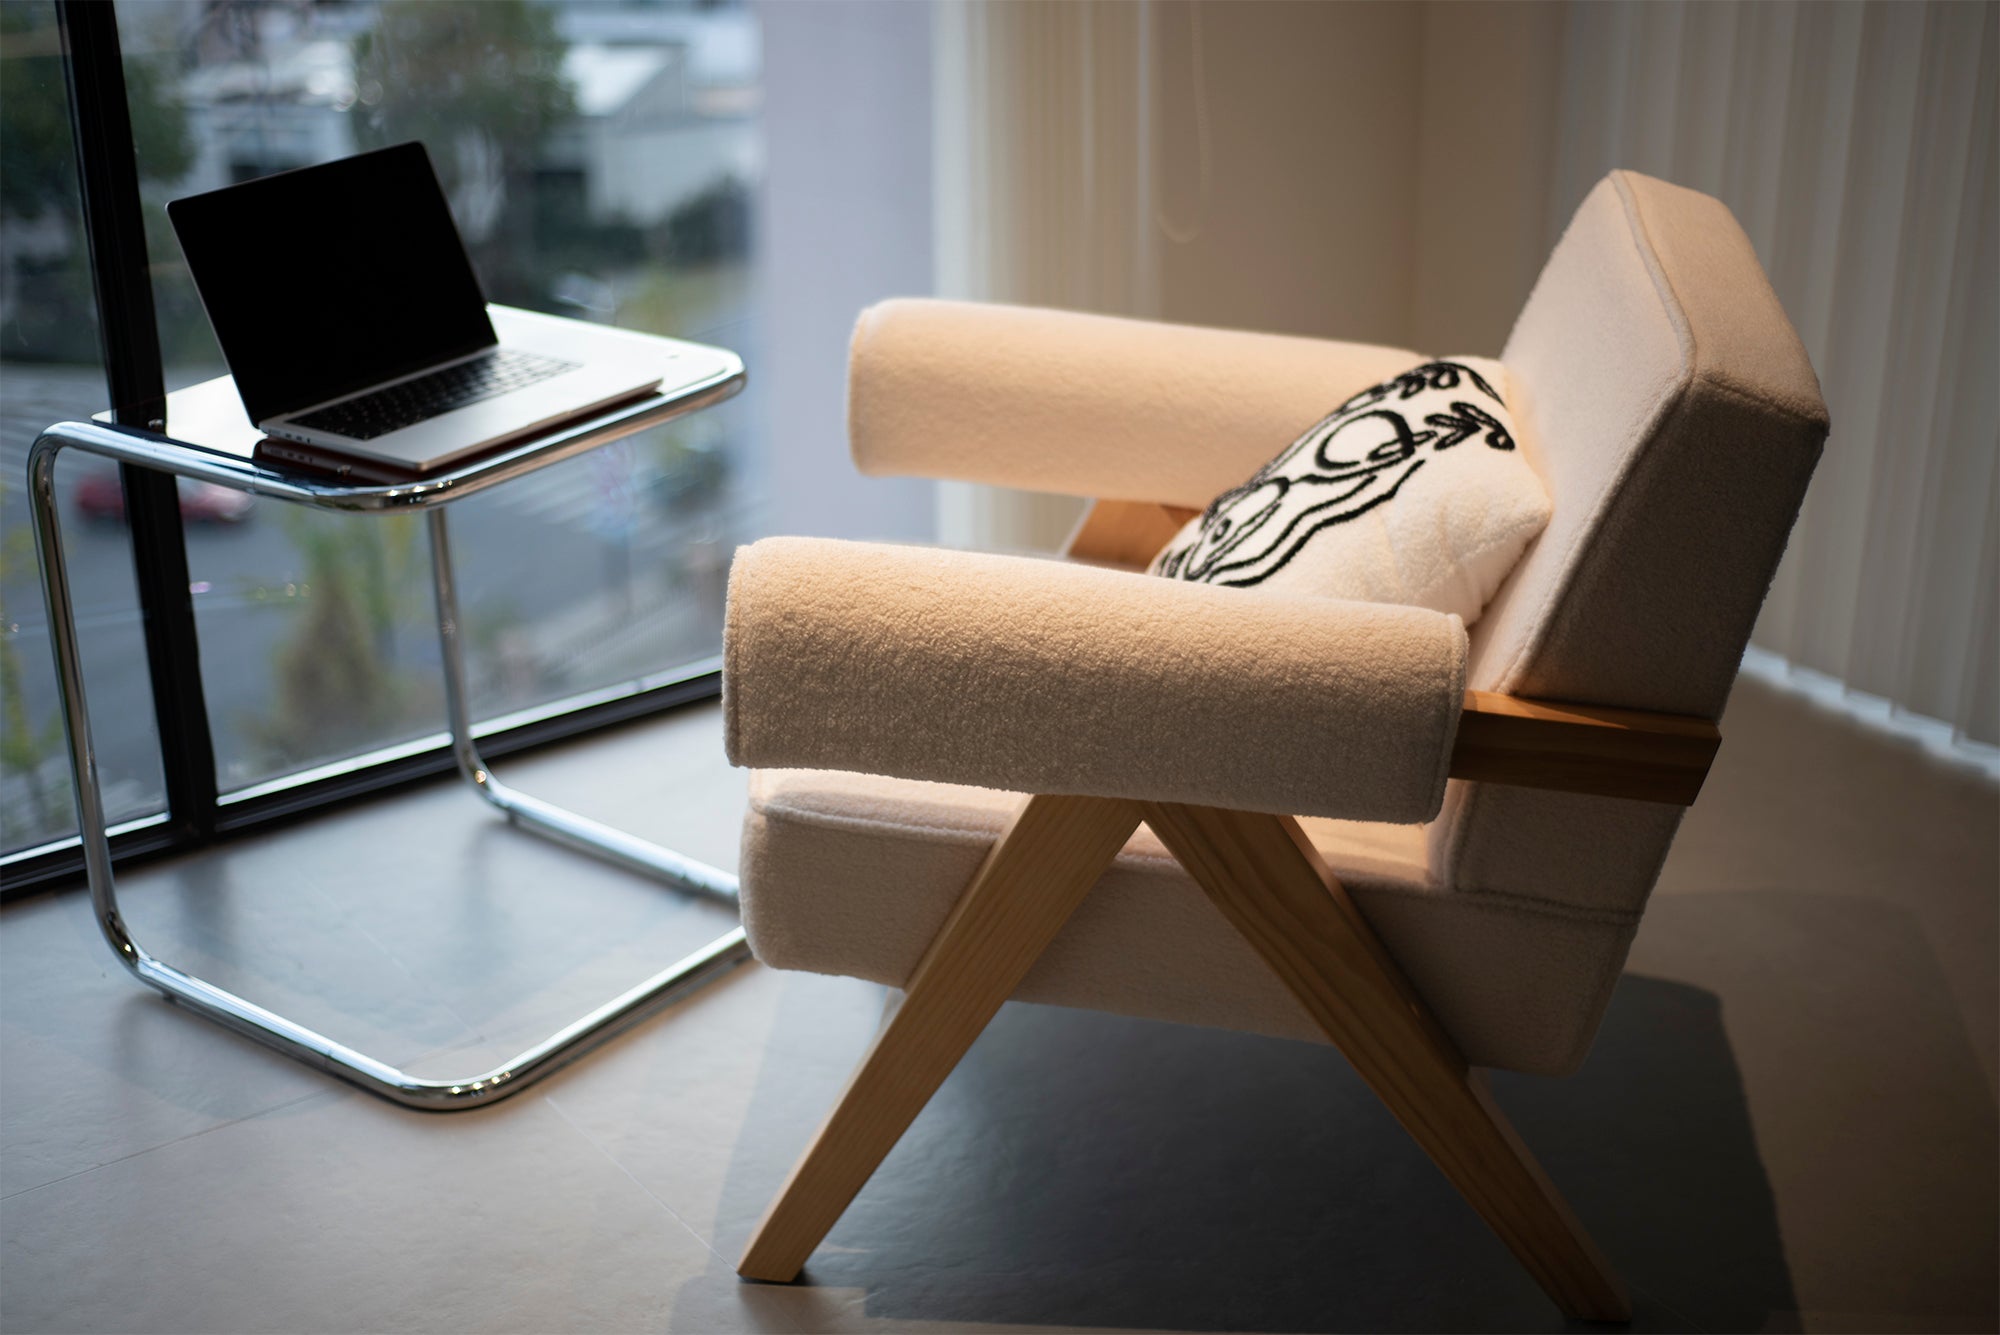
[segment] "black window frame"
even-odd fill
[[[110,837],[115,866],[186,851],[448,773],[456,766],[444,727],[429,744],[390,746],[293,783],[263,784],[255,797],[225,801],[220,791],[200,665],[200,648],[175,478],[128,464],[120,467],[164,778],[165,814],[126,823]],[[157,431],[166,425],[164,378],[115,0],[50,0],[55,6],[107,392],[115,423]],[[720,671],[708,662],[626,693],[594,692],[508,717],[521,721],[477,732],[484,755],[502,756],[714,697],[720,694]],[[67,884],[85,872],[80,842],[75,835],[0,857],[0,900]]]

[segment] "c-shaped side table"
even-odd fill
[[[671,393],[657,393],[418,482],[389,485],[322,481],[262,467],[247,456],[191,445],[157,433],[99,423],[60,422],[40,435],[29,455],[28,478],[88,882],[97,923],[113,952],[138,979],[217,1022],[372,1092],[411,1107],[439,1111],[462,1109],[502,1099],[586,1052],[646,1014],[749,958],[744,931],[736,928],[488,1072],[455,1081],[417,1078],[149,955],[134,941],[119,912],[98,772],[94,755],[54,487],[55,462],[65,448],[315,508],[368,513],[426,512],[449,729],[459,772],[489,802],[527,829],[702,896],[734,903],[737,877],[509,788],[496,778],[476,747],[470,720],[445,511],[447,503],[731,397],[743,387],[743,365],[732,353],[683,343],[670,346],[713,359],[715,372]],[[169,396],[168,421],[223,422],[240,443],[249,426],[226,378]],[[494,307],[494,323],[541,317]]]

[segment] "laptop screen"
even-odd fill
[[[167,209],[217,338],[252,423],[338,397],[496,343],[480,288],[423,145],[409,143],[321,165],[290,171],[170,203]]]

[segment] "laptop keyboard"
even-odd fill
[[[477,358],[329,406],[293,420],[294,425],[335,433],[359,440],[370,440],[575,369],[580,364],[510,349],[496,349]]]

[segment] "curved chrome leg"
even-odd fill
[[[30,498],[70,759],[80,838],[95,917],[108,944],[132,974],[168,997],[252,1039],[402,1105],[433,1111],[459,1110],[504,1098],[588,1051],[646,1015],[750,957],[743,929],[736,928],[493,1069],[461,1080],[417,1078],[148,955],[128,932],[119,911],[54,489],[56,456],[68,444],[92,445],[91,429],[64,424],[44,433],[31,448],[28,467]],[[558,838],[713,896],[733,900],[736,878],[497,786],[472,747],[465,712],[455,624],[444,624],[452,604],[448,568],[441,560],[438,580],[441,633],[447,657],[447,690],[459,760],[484,793],[515,817]],[[434,509],[432,535],[441,556],[445,553],[443,515]]]
[[[522,793],[501,783],[481,756],[472,733],[462,649],[458,632],[459,615],[445,510],[437,507],[427,512],[447,713],[459,771],[483,797],[525,828],[640,873],[661,879],[684,889],[733,904],[737,897],[737,877]]]

